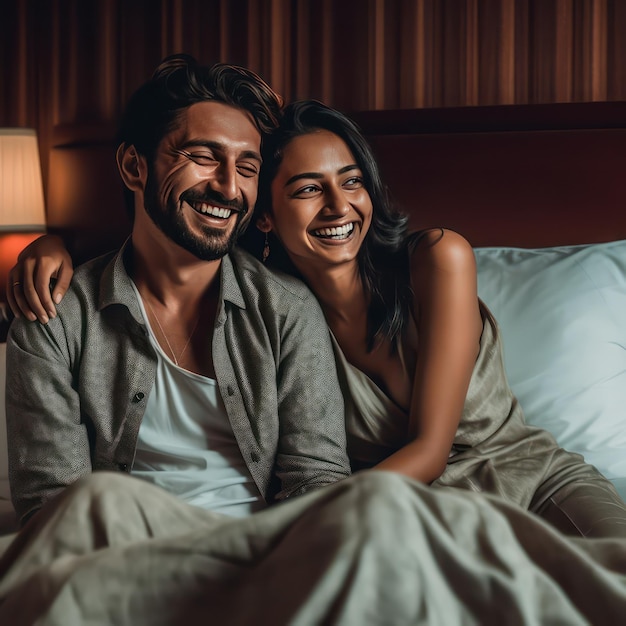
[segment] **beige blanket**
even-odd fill
[[[193,508],[154,487],[124,475],[97,473],[73,486],[32,519],[0,558],[0,624],[119,625],[237,624],[310,625],[318,624],[379,625],[432,624],[438,626],[524,624],[616,624],[626,616],[626,541],[567,538],[530,513],[497,498],[454,489],[434,490],[390,473],[370,471],[240,520]]]

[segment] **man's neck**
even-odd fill
[[[143,300],[150,324],[162,348],[175,363],[183,368],[211,378],[215,377],[211,348],[213,328],[219,305],[221,259],[213,261],[201,261],[183,250],[165,253],[161,249],[156,254],[155,247],[133,246],[131,267],[129,272]]]
[[[140,237],[133,236],[132,259],[129,274],[142,294],[149,294],[162,305],[176,309],[193,307],[210,292],[214,292],[213,286],[219,279],[222,259],[211,261],[200,260],[187,251],[175,245],[161,247],[150,241],[146,242]]]

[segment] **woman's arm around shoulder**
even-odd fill
[[[409,420],[408,444],[380,464],[377,468],[397,471],[427,483],[439,477],[444,471],[460,420],[471,376],[479,350],[482,325],[477,292],[477,276],[474,252],[469,242],[456,232],[444,229],[433,229],[424,233],[415,246],[410,256],[410,270],[413,293],[413,315],[417,327],[418,344]]]
[[[9,271],[7,283],[7,296],[8,302],[15,316],[22,317],[32,321],[36,319],[45,324],[57,314],[55,304],[59,303],[68,289],[73,273],[73,265],[71,257],[60,237],[52,235],[44,235],[30,244],[20,253],[16,265]],[[50,283],[53,278],[57,279],[51,291]]]

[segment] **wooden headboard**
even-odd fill
[[[370,140],[393,198],[411,217],[411,225],[416,228],[442,225],[462,232],[474,246],[504,245],[538,247],[626,239],[626,102],[616,102],[389,111],[373,111],[353,115]]]
[[[412,227],[443,226],[460,231],[474,246],[497,245],[536,247],[626,239],[626,102],[619,102],[360,112],[352,114],[372,144],[385,179],[396,202],[410,214]],[[121,186],[114,160],[113,128],[80,126],[56,128],[55,140],[49,161],[48,204],[49,230],[63,235],[78,262],[119,245],[131,230],[123,205]]]
[[[82,262],[119,246],[130,233],[131,225],[125,210],[122,182],[118,172],[115,157],[115,127],[111,125],[81,125],[59,126],[54,130],[53,145],[49,159],[47,194],[47,209],[48,231],[63,237],[76,263]]]

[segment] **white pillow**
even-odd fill
[[[580,453],[615,484],[626,500],[626,240],[612,243],[535,249],[503,248],[476,248],[480,296],[498,320],[503,338],[505,365],[510,385],[520,402],[528,423],[550,430],[564,448]]]

